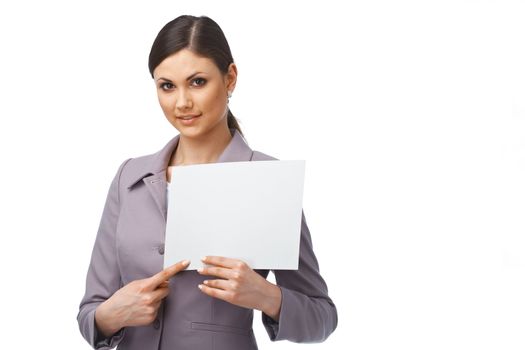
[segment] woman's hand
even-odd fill
[[[209,265],[214,265],[198,269],[199,274],[219,277],[219,279],[214,279],[206,280],[198,286],[205,294],[228,302],[242,307],[256,309],[261,311],[275,320],[279,319],[281,301],[282,297],[280,288],[268,281],[252,269],[243,261],[224,257],[209,256],[202,259],[203,262]]]
[[[140,326],[147,325],[153,322],[157,315],[158,310],[162,301],[169,293],[169,279],[184,269],[189,265],[189,261],[185,260],[177,263],[148,278],[132,281],[117,291],[108,299],[97,307],[95,314],[95,320],[97,327],[105,337],[109,337],[124,327],[129,326]]]

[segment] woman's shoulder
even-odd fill
[[[126,158],[121,164],[119,168],[119,182],[125,187],[129,189],[145,177],[148,176],[158,174],[162,161],[159,156],[159,152],[149,154]]]

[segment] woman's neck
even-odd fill
[[[216,161],[229,143],[232,138],[230,131],[227,127],[225,128],[218,128],[216,132],[211,133],[199,138],[184,137],[184,135],[180,134],[178,144],[170,159],[169,166],[178,165],[186,165],[195,164],[212,163]]]

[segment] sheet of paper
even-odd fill
[[[204,265],[200,259],[207,255],[223,256],[243,260],[253,269],[286,269],[293,270],[298,268],[305,164],[305,160],[269,160],[265,161],[252,161],[213,163],[173,167],[168,190],[168,206],[165,242],[164,268],[184,259],[192,260],[188,270],[194,270]]]

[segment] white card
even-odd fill
[[[204,256],[221,256],[243,260],[253,269],[298,269],[305,164],[305,160],[267,160],[263,161],[251,161],[212,163],[181,166],[174,166],[171,175],[171,181],[168,185],[168,204],[165,244],[164,268],[184,259],[192,260],[188,270],[194,270],[204,265],[200,259]]]

